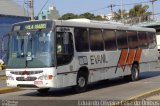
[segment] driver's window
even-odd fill
[[[57,32],[57,64],[60,65],[69,63],[71,61],[73,54],[73,41],[72,34],[69,32]]]

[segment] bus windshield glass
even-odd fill
[[[11,33],[9,41],[9,52],[8,63],[7,67],[10,68],[35,68],[50,67],[54,65],[54,44],[54,33],[48,30],[38,30],[36,31],[27,31],[15,32]]]

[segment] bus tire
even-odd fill
[[[138,64],[133,64],[131,70],[131,81],[137,81],[139,78],[139,68]]]
[[[75,87],[74,88],[77,93],[80,93],[86,91],[88,80],[88,76],[85,72],[81,71],[79,73],[78,71],[77,79],[77,83]]]
[[[49,89],[50,88],[44,88],[42,89],[38,89],[37,91],[42,94],[48,93]]]

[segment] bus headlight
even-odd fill
[[[47,75],[43,75],[39,77],[38,80],[47,80]]]
[[[53,79],[53,75],[43,75],[39,77],[38,80],[49,80]]]

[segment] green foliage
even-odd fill
[[[63,20],[74,19],[79,18],[79,16],[75,14],[71,13],[67,13],[65,14],[61,17],[58,19]]]
[[[146,15],[150,15],[153,13],[149,12],[148,13],[149,6],[147,5],[142,6],[141,4],[139,4],[135,5],[132,9],[130,9],[129,13],[129,17],[138,17]]]
[[[113,18],[111,19],[118,21],[122,19],[120,18],[126,19],[124,18],[133,17],[131,18],[136,17],[147,16],[152,14],[152,12],[148,12],[148,10],[149,6],[147,5],[142,6],[141,4],[138,4],[136,5],[132,8],[128,11],[130,12],[126,12],[126,10],[122,10],[120,9],[116,12],[113,13]],[[99,15],[95,16],[94,14],[87,12],[79,15],[71,13],[67,13],[65,14],[61,17],[58,19],[64,20],[73,19],[80,18],[84,18],[92,20],[99,20],[99,21],[103,20],[103,21],[108,19],[103,18]],[[123,17],[120,15],[123,14]]]
[[[79,15],[78,15],[71,13],[64,14],[63,16],[58,19],[64,20],[73,19],[80,18],[84,18],[92,20],[107,20],[98,15],[96,17],[94,14],[87,12]]]
[[[123,18],[127,18],[128,15],[128,13],[126,12],[126,10],[123,10],[122,12],[120,8],[118,11],[113,13],[113,20],[119,21],[118,20],[121,20],[122,17],[123,16]],[[122,15],[122,16],[121,15]]]

